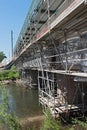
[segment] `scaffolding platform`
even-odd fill
[[[58,74],[68,75],[73,76],[82,77],[87,78],[87,72],[83,72],[75,71],[71,71],[67,72],[66,70],[60,70],[48,69],[44,69],[45,72],[48,72]],[[42,71],[40,68],[37,70]]]
[[[51,111],[53,115],[54,113],[57,114],[58,113],[59,114],[66,113],[70,111],[78,110],[79,108],[79,107],[75,105],[71,105],[67,104],[69,105],[63,105],[65,104],[60,105],[57,100],[56,98],[54,101],[51,99],[49,99],[45,97],[39,97],[39,101],[42,105],[43,106],[47,106]],[[55,105],[55,106],[54,107],[54,105]]]

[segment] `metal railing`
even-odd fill
[[[36,14],[35,15],[35,10],[39,10],[40,6],[43,4],[44,0],[33,0],[33,1],[27,15],[24,23],[18,38],[14,51],[16,52],[21,53],[21,52],[23,49],[24,48],[27,46],[27,44],[23,47],[20,49],[20,47],[19,47],[18,51],[17,51],[16,51],[20,43],[20,40],[22,40],[22,37],[26,35],[25,34],[27,30],[28,27],[31,26],[30,23],[33,18],[34,20],[34,18]],[[61,13],[66,9],[67,9],[70,4],[74,1],[76,0],[63,0],[62,4],[56,9],[54,14],[50,17],[50,22],[48,17],[48,19],[44,24],[42,24],[38,31],[37,31],[35,35],[33,35],[31,34],[32,39],[28,41],[28,44],[31,43],[33,43],[36,39],[39,34],[42,33],[43,30],[47,28],[49,28],[50,31],[50,25],[58,16],[60,16]],[[19,56],[21,55],[16,53],[17,56]],[[49,22],[50,23],[48,26],[48,20]],[[34,24],[33,25],[34,27]],[[19,51],[20,50],[20,52]]]
[[[18,42],[20,45],[20,41],[24,35],[27,29],[30,25],[31,20],[35,12],[35,9],[38,9],[41,5],[43,2],[43,0],[33,0],[28,12],[23,25],[18,37],[15,48],[15,50],[18,45]]]

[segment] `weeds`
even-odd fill
[[[10,110],[8,98],[8,95],[4,87],[2,87],[0,88],[1,92],[1,97],[0,101],[1,99],[0,108],[0,129],[3,130],[21,130],[21,127],[18,119],[17,116],[9,111]]]

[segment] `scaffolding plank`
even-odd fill
[[[79,77],[83,77],[87,78],[87,73],[85,72],[72,71],[69,71],[69,72],[65,70],[51,70],[47,69],[49,70],[45,69],[43,70],[51,73],[63,74],[64,76],[64,74],[67,75],[75,76]],[[40,71],[41,71],[41,69],[37,69]]]

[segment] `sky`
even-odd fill
[[[13,43],[15,47],[16,42],[22,27],[26,16],[27,14],[32,1],[33,0],[0,0],[0,52],[3,51],[8,58],[11,58],[12,54],[11,53],[11,30],[13,30]]]

